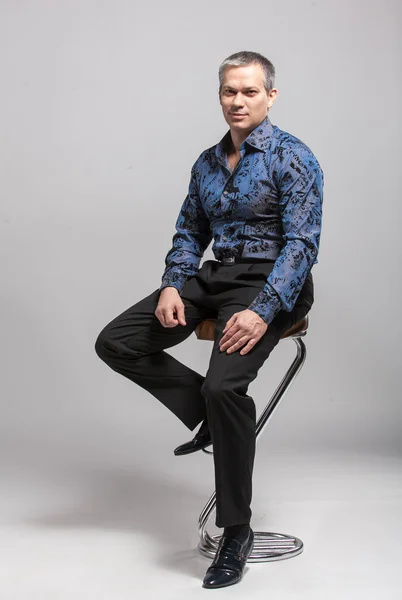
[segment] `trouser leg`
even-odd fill
[[[249,353],[241,356],[239,350],[230,354],[219,351],[219,341],[222,336],[222,332],[228,320],[235,312],[239,312],[247,307],[231,305],[220,309],[217,321],[217,335],[212,352],[209,366],[202,389],[206,402],[207,416],[212,438],[215,473],[216,507],[216,526],[223,527],[251,522],[252,478],[255,453],[256,408],[254,401],[247,393],[249,384],[254,380],[260,368],[280,339],[281,335],[308,312],[308,307],[299,304],[291,314],[281,311],[268,328],[265,334]]]
[[[95,344],[95,350],[99,357],[115,371],[126,377],[151,393],[179,418],[192,431],[206,416],[205,400],[200,392],[204,377],[165,352],[166,348],[172,347],[189,337],[199,322],[208,315],[203,309],[184,298],[186,326],[178,325],[172,328],[163,327],[154,313],[158,304],[159,290],[155,291],[132,306],[110,322],[99,334]]]

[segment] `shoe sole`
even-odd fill
[[[177,456],[185,455],[197,452],[207,447],[212,445],[212,442],[209,442],[209,443],[199,447],[195,449],[191,449],[183,451],[181,451],[177,453],[174,450],[174,455]]]

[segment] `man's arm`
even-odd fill
[[[268,324],[272,321],[278,312],[283,309],[289,312],[293,309],[304,283],[316,259],[318,253],[321,231],[323,192],[323,173],[318,162],[310,150],[304,146],[300,146],[288,150],[280,167],[278,175],[278,180],[280,196],[280,206],[285,243],[277,259],[264,287],[248,308],[256,313]]]
[[[185,283],[189,278],[197,273],[201,259],[212,238],[209,221],[200,200],[196,178],[196,161],[192,167],[188,192],[180,211],[175,225],[176,233],[173,237],[172,246],[165,258],[165,270],[162,276],[162,283],[159,289],[161,290],[166,287],[175,287],[181,293]]]

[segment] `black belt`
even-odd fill
[[[239,263],[244,263],[265,262],[263,263],[271,262],[275,262],[275,261],[271,259],[267,259],[251,257],[242,257],[227,256],[219,260],[220,263],[226,266],[229,265],[233,265]]]

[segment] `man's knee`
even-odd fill
[[[218,378],[214,379],[206,377],[202,386],[201,392],[206,401],[219,401],[227,399],[230,399],[235,390],[232,382],[228,379]]]
[[[134,360],[143,358],[145,354],[141,340],[136,329],[132,329],[129,333],[123,336],[122,329],[123,326],[121,322],[113,321],[106,326],[99,334],[95,342],[95,353],[105,362],[115,362],[116,360],[129,358]]]
[[[108,327],[105,327],[99,334],[95,342],[95,346],[94,346],[96,354],[103,360],[106,360],[107,356],[107,350],[113,350],[113,342],[109,332]]]

